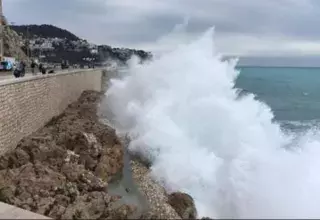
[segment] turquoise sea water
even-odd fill
[[[241,72],[236,83],[236,87],[243,89],[248,92],[256,94],[257,99],[262,100],[270,106],[275,116],[275,120],[276,120],[288,128],[297,128],[317,126],[320,121],[320,68],[312,68],[274,67],[240,67],[238,68]]]

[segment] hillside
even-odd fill
[[[79,38],[70,32],[64,29],[59,28],[52,25],[49,25],[46,24],[42,25],[14,25],[10,26],[13,30],[22,35],[26,38],[29,33],[30,37],[34,38],[38,37],[45,38],[61,38],[61,39],[65,38],[71,40],[80,40]]]
[[[19,60],[23,60],[27,62],[28,63],[29,62],[29,58],[28,58],[23,50],[23,39],[14,31],[7,26],[4,29],[3,37],[4,39],[4,56],[14,57],[18,59]]]
[[[78,64],[85,63],[89,60],[93,60],[97,63],[102,63],[111,60],[115,60],[123,63],[127,61],[132,55],[136,55],[143,60],[150,58],[152,54],[142,50],[138,50],[125,48],[114,48],[108,45],[98,45],[90,43],[86,39],[81,39],[72,33],[68,31],[52,25],[15,25],[10,27],[23,39],[24,44],[22,47],[26,53],[28,47],[32,57],[41,57],[42,60],[48,62],[59,62],[63,59],[68,60],[72,64]]]

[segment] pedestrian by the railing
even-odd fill
[[[25,66],[26,66],[25,62],[21,61],[17,64],[16,68],[15,68],[13,73],[16,78],[21,77],[23,77],[25,74]]]
[[[21,61],[22,69],[21,76],[22,78],[25,74],[26,68],[26,63],[23,61]]]
[[[46,72],[46,70],[43,64],[41,62],[39,65],[39,71],[43,74],[47,73]]]
[[[32,60],[31,65],[31,67],[32,75],[36,75],[35,70],[36,64],[34,60]]]
[[[38,68],[40,73],[41,71],[42,73],[43,64],[41,63],[40,62]]]

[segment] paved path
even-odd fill
[[[1,80],[13,77],[13,75],[9,73],[6,73],[0,72],[0,80]]]
[[[8,73],[0,72],[0,81],[2,81],[10,79],[15,79],[15,77],[14,77],[12,72],[6,72]],[[52,74],[67,72],[70,71],[72,71],[77,70],[77,69],[74,69],[64,70],[59,69],[54,71],[56,72]],[[24,77],[21,78],[23,78],[28,77],[26,78],[33,76],[32,73],[26,73]],[[42,75],[39,71],[36,75]],[[83,69],[79,69],[78,70],[82,70]],[[46,74],[48,74],[47,72]],[[18,77],[17,79],[19,79]]]
[[[13,72],[0,72],[0,81],[11,79],[12,79],[16,78],[13,76]],[[55,68],[55,73],[52,74],[58,73],[62,73],[70,71],[80,70],[78,71],[89,69],[87,68],[80,69],[76,68],[76,69],[71,68],[62,70],[63,69],[57,68],[56,70]],[[29,77],[33,76],[31,72],[27,72],[24,77]],[[37,73],[35,74],[37,75],[43,75],[39,72]],[[98,68],[99,67],[95,68],[98,69]],[[46,74],[48,74],[47,72]]]
[[[14,77],[12,72],[0,72],[0,81],[2,80],[11,79],[16,78]],[[27,73],[26,72],[25,77],[32,76],[32,73]],[[41,75],[41,73],[37,73],[37,75]],[[58,72],[62,71],[60,70],[56,71]]]

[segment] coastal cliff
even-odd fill
[[[148,168],[137,160],[131,159],[126,153],[126,143],[116,135],[115,130],[105,124],[101,123],[97,115],[97,106],[104,94],[92,91],[85,91],[77,102],[72,103],[61,115],[55,117],[42,128],[27,137],[23,138],[14,150],[0,157],[0,201],[56,219],[108,219],[112,218],[125,219],[131,218],[160,219],[167,218],[171,219],[188,218],[192,219],[196,218],[196,211],[192,198],[186,194],[178,192],[168,195],[163,188],[151,179]]]

